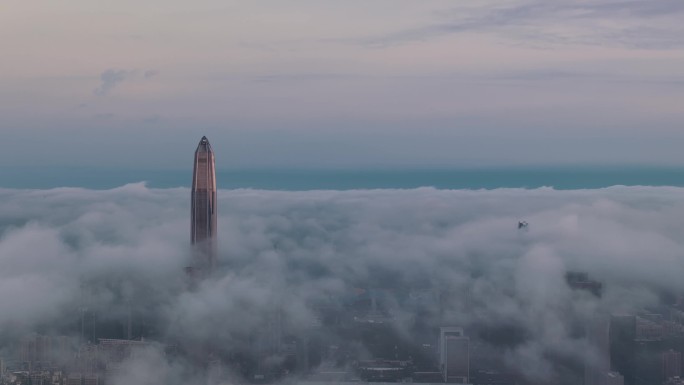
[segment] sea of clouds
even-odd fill
[[[506,325],[524,337],[498,346],[510,366],[532,378],[549,379],[557,375],[552,357],[563,356],[583,360],[592,359],[593,345],[574,329],[597,313],[626,313],[657,305],[665,295],[677,296],[684,291],[684,189],[661,187],[614,187],[596,190],[559,191],[552,189],[443,190],[433,189],[284,192],[252,190],[219,190],[219,270],[215,276],[189,291],[182,267],[189,265],[190,192],[187,188],[151,189],[141,183],[108,190],[62,188],[47,190],[0,189],[0,340],[6,346],[26,332],[66,328],[82,308],[110,314],[124,313],[130,308],[163,326],[158,339],[224,345],[238,344],[263,324],[274,308],[282,309],[285,329],[304,335],[317,316],[311,305],[347,295],[356,287],[411,288],[421,292],[438,292],[449,311],[433,322],[471,327]],[[119,383],[145,383],[165,377],[170,384],[193,370],[168,363],[157,349],[150,349],[148,356],[129,363]],[[569,289],[564,278],[565,271],[583,271],[605,285],[601,298]],[[409,334],[411,309],[402,299],[385,298],[399,333]],[[528,229],[517,229],[519,219],[529,222]]]

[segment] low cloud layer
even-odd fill
[[[571,191],[506,189],[485,191],[462,191],[437,189],[286,192],[247,190],[219,191],[220,272],[215,277],[188,291],[182,269],[189,263],[189,189],[149,189],[143,184],[133,184],[110,190],[61,189],[45,190],[0,190],[0,337],[6,348],[20,335],[36,330],[47,332],[68,329],[78,318],[79,308],[120,318],[128,309],[157,326],[147,337],[165,343],[170,340],[186,345],[210,343],[221,347],[238,346],[265,327],[276,311],[286,330],[296,336],[310,333],[320,319],[320,304],[353,297],[356,289],[377,290],[399,336],[410,337],[416,309],[440,306],[444,311],[429,318],[433,326],[458,325],[474,336],[485,328],[493,334],[504,326],[521,337],[507,341],[484,340],[486,347],[498,350],[507,363],[528,378],[549,380],[561,375],[553,357],[561,356],[580,361],[591,355],[592,344],[572,330],[595,313],[631,312],[660,303],[662,295],[676,295],[684,291],[684,237],[684,190],[676,188],[618,187],[599,190]],[[121,378],[127,384],[148,383],[143,369],[148,362],[174,379],[191,372],[192,364],[164,362],[153,347],[145,357],[127,365],[135,369]],[[602,298],[569,289],[564,280],[565,271],[583,271],[605,284]],[[519,219],[529,222],[528,229],[516,229]]]

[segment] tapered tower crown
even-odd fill
[[[213,152],[213,151],[209,142],[205,135],[203,136],[200,141],[197,148],[196,152],[202,151],[207,152]]]

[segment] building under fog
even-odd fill
[[[606,376],[610,371],[610,347],[609,318],[601,315],[597,315],[588,319],[585,325],[585,336],[588,342],[593,346],[595,355],[589,356],[584,364],[584,385],[602,385],[606,383]]]
[[[624,377],[618,373],[616,372],[609,372],[605,374],[605,380],[604,384],[607,385],[624,385]]]
[[[666,381],[671,378],[679,378],[682,374],[681,370],[682,364],[682,356],[680,352],[671,349],[667,351],[662,353],[662,365],[663,377]]]
[[[441,327],[439,341],[439,366],[443,376],[444,381],[448,383],[468,383],[470,375],[469,370],[470,363],[469,346],[469,338],[465,336],[462,328],[458,327]]]
[[[193,262],[190,270],[193,275],[207,276],[215,266],[217,250],[217,196],[214,152],[207,138],[203,136],[199,143],[194,156],[193,176],[191,194],[191,241],[194,253]]]
[[[635,385],[636,347],[636,316],[632,315],[611,315],[610,320],[609,333],[610,353],[611,369],[621,374],[626,385]]]

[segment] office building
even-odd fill
[[[610,352],[611,370],[620,373],[624,378],[625,385],[635,385],[636,344],[636,316],[632,315],[612,315],[610,318],[609,339],[610,343]]]
[[[458,327],[440,327],[439,348],[439,367],[445,382],[450,383],[468,383],[470,374],[469,371],[470,362],[469,351],[469,338],[464,335],[462,328]]]
[[[644,385],[659,384],[663,382],[663,375],[662,352],[666,350],[663,341],[658,339],[648,340],[641,340],[637,339],[635,345],[634,356],[635,360],[634,373],[634,385]]]
[[[83,377],[81,373],[73,373],[69,374],[66,381],[66,385],[82,385],[82,379]]]
[[[616,372],[607,372],[605,375],[605,380],[604,384],[607,385],[624,385],[624,377],[618,373]]]
[[[684,380],[678,377],[674,377],[669,379],[664,382],[663,381],[663,385],[684,385]]]
[[[84,385],[99,385],[99,379],[98,375],[94,374],[86,374],[83,381],[84,383]]]
[[[589,318],[585,326],[585,333],[587,342],[591,344],[593,348],[593,353],[586,358],[584,370],[584,385],[603,385],[605,381],[605,376],[610,370],[610,354],[609,325],[608,318],[600,315]]]
[[[677,351],[671,349],[662,353],[662,357],[663,379],[667,380],[668,379],[676,377],[681,377],[681,368],[682,360],[681,353]]]
[[[21,340],[18,345],[17,357],[18,361],[24,363],[24,366],[33,370],[45,367],[49,367],[51,361],[54,357],[53,348],[53,341],[52,337],[34,334]]]
[[[207,138],[202,137],[195,152],[191,196],[191,242],[193,246],[193,266],[189,272],[195,276],[206,276],[210,274],[216,263],[217,243],[217,196],[214,152]]]
[[[48,382],[47,375],[43,373],[39,372],[32,372],[29,376],[31,384],[32,385],[40,385],[47,384]]]

